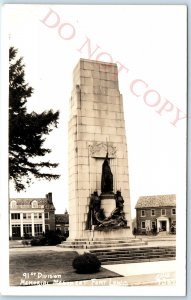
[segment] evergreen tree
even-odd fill
[[[43,178],[49,180],[54,179],[58,179],[59,175],[49,173],[45,171],[51,168],[55,168],[59,165],[56,163],[51,163],[48,161],[37,161],[36,157],[41,158],[52,151],[43,147],[45,141],[45,137],[52,131],[54,127],[57,127],[59,115],[58,111],[54,113],[52,110],[45,111],[39,114],[35,112],[29,113],[28,114],[26,106],[28,98],[32,96],[33,90],[25,81],[25,74],[23,60],[22,58],[16,59],[17,51],[15,48],[11,47],[9,51],[9,130],[9,172],[10,180],[12,180],[17,191],[25,190],[27,184],[29,185],[33,178]]]

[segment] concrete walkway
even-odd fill
[[[106,265],[102,265],[102,267],[117,273],[123,277],[108,278],[100,279],[94,279],[83,281],[82,286],[106,286],[110,285],[115,286],[145,286],[149,285],[156,286],[172,286],[176,285],[176,261],[158,261],[156,262],[134,263],[128,264]]]

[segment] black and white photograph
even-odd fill
[[[186,173],[187,111],[187,5],[73,5],[7,4],[2,7],[3,54],[1,117],[4,139],[1,173],[2,181],[1,221],[3,250],[1,254],[4,262],[1,291],[3,295],[46,295],[149,296],[184,296],[186,292]]]

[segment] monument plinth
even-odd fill
[[[73,89],[70,101],[69,138],[69,213],[70,217],[69,226],[69,240],[92,239],[92,230],[94,230],[94,239],[115,238],[124,238],[131,235],[131,222],[128,169],[127,150],[125,127],[122,98],[118,85],[117,66],[116,64],[80,59],[73,73]]]

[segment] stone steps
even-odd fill
[[[103,261],[102,264],[103,265],[121,264],[138,263],[145,262],[149,262],[164,261],[175,260],[175,257],[170,256],[168,257],[158,257],[146,258],[140,259],[142,258],[137,259],[127,260],[126,259],[122,260],[117,260]]]
[[[97,250],[93,251],[92,249],[92,253],[99,254],[104,255],[102,254],[112,255],[113,253],[118,254],[124,253],[127,254],[132,254],[132,251],[134,251],[134,253],[146,253],[155,252],[160,251],[158,252],[164,251],[168,251],[166,252],[172,251],[176,251],[176,250],[175,246],[170,246],[166,247],[162,246],[157,246],[150,247],[152,246],[148,246],[146,247],[129,248],[123,249],[109,249]]]
[[[106,248],[123,248],[137,246],[142,246],[147,245],[147,242],[140,239],[121,239],[119,240],[97,240],[93,241],[81,240],[68,241],[62,242],[63,243],[58,246],[65,248],[91,249]]]
[[[106,254],[95,254],[99,257],[101,256],[102,259],[106,258],[121,257],[121,258],[124,257],[143,257],[148,256],[148,254],[149,253],[149,255],[152,255],[150,256],[157,255],[165,254],[168,255],[168,254],[172,255],[176,254],[176,252],[172,250],[170,251],[159,251],[153,252],[141,252],[133,253],[133,256],[132,253],[124,253],[126,252],[122,253],[121,251],[121,253],[116,251],[111,254],[112,255]]]
[[[175,259],[176,255],[176,249],[173,245],[169,247],[147,247],[141,248],[137,247],[137,248],[122,249],[118,250],[119,249],[97,250],[91,250],[90,252],[94,254],[98,257],[102,264],[113,264],[130,263],[151,261],[170,260]]]

